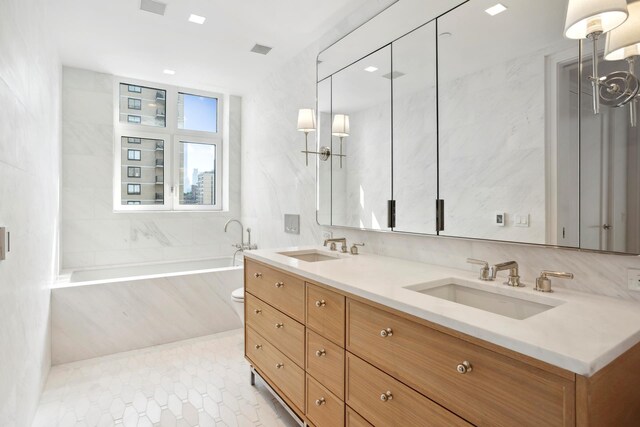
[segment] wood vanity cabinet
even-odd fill
[[[587,378],[532,358],[370,301],[268,266],[246,258],[245,263],[245,355],[253,366],[301,419],[310,425],[318,427],[415,426],[608,426],[640,426],[640,344],[591,377]]]

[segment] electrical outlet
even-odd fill
[[[628,288],[629,290],[640,291],[640,269],[628,269]]]
[[[324,240],[333,238],[333,233],[330,231],[323,231],[322,233],[322,237]]]

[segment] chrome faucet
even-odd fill
[[[224,227],[224,231],[227,232],[228,226],[234,222],[239,224],[240,228],[240,240],[238,244],[232,245],[240,251],[257,249],[257,245],[251,245],[251,229],[247,228],[248,237],[248,241],[245,245],[244,238],[244,227],[242,223],[238,220],[234,219],[229,219],[226,223]]]
[[[337,249],[335,244],[339,242],[342,243],[341,248],[341,252],[346,254],[348,250],[346,238],[330,238],[332,239],[327,239],[323,242],[325,243],[322,245],[326,247],[328,243],[331,243],[330,248],[331,251],[336,251]]]
[[[491,279],[494,281],[499,271],[509,270],[508,281],[504,284],[513,287],[522,287],[525,285],[520,282],[520,278],[518,270],[518,265],[516,261],[510,261],[494,265],[490,269],[491,275]]]

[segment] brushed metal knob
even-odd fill
[[[384,338],[389,337],[393,335],[393,332],[391,328],[387,328],[380,331],[380,336]]]
[[[282,363],[278,363],[274,366],[278,369],[280,369],[284,367],[284,364]]]
[[[256,278],[260,278],[264,275],[263,274],[259,272],[255,272],[257,273],[254,273],[254,277]]]
[[[472,371],[473,369],[471,364],[467,361],[463,361],[461,364],[457,365],[457,372],[461,374],[465,374]]]
[[[276,323],[275,326],[278,329],[283,328],[284,324],[282,323]]]
[[[281,281],[277,282],[276,281],[275,286],[276,288],[280,288],[284,286],[284,283]]]
[[[393,399],[393,396],[391,392],[389,391],[384,392],[386,393],[381,394],[380,399],[380,400],[384,402],[389,401]]]
[[[315,354],[317,357],[321,357],[326,355],[326,350],[324,349],[320,349],[315,352]]]
[[[325,307],[326,305],[326,301],[324,300],[319,300],[315,302],[316,307]]]
[[[256,350],[262,349],[263,346],[260,344],[256,344],[255,347]]]
[[[261,314],[262,312],[262,310],[260,309],[256,309],[254,310],[255,314]]]
[[[326,404],[326,402],[325,398],[322,397],[318,399],[315,402],[315,403],[317,406],[321,406],[325,404]]]

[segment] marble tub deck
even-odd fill
[[[297,425],[269,393],[259,379],[255,387],[250,385],[249,366],[243,355],[243,330],[239,329],[204,337],[56,366],[51,369],[32,427],[113,426],[135,427],[150,426],[172,427],[191,426],[242,426],[291,427]]]

